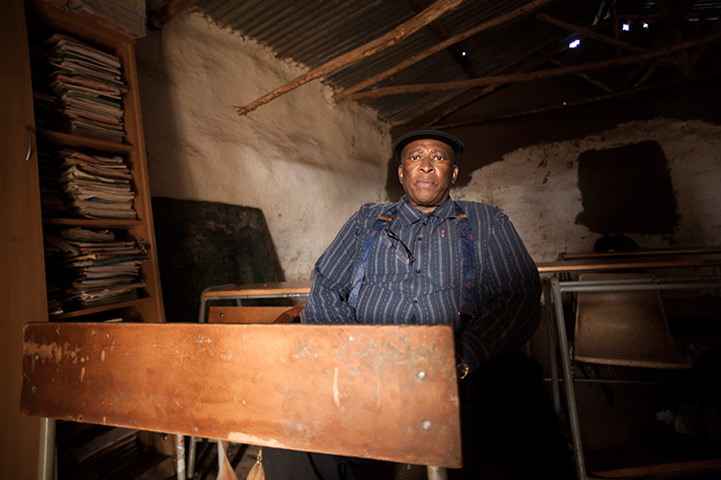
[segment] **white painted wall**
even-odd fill
[[[287,280],[309,279],[315,261],[343,223],[362,203],[387,200],[385,187],[390,147],[389,126],[378,121],[374,113],[348,100],[337,105],[330,99],[332,91],[317,80],[277,99],[246,116],[238,117],[233,107],[246,104],[307,71],[279,59],[258,44],[222,30],[197,13],[184,13],[163,27],[162,33],[154,32],[138,42],[137,53],[152,195],[184,199],[210,201],[261,208]],[[721,126],[695,121],[658,120],[629,123],[582,139],[529,146],[506,154],[503,160],[473,172],[471,184],[451,191],[455,199],[483,201],[499,206],[509,215],[536,261],[554,261],[559,252],[590,251],[599,235],[574,222],[582,210],[581,195],[577,185],[577,159],[585,150],[613,148],[649,140],[660,143],[669,162],[680,218],[678,232],[664,237],[631,235],[640,245],[651,248],[674,245],[719,245],[721,238],[721,201],[718,187],[721,183]]]
[[[451,194],[457,199],[483,201],[499,206],[508,214],[524,240],[529,251],[536,261],[554,261],[560,252],[579,252],[592,251],[594,243],[600,236],[582,225],[575,224],[576,216],[583,211],[581,193],[577,184],[578,157],[585,151],[615,148],[650,140],[660,144],[668,161],[679,217],[677,232],[665,236],[629,234],[641,247],[658,248],[670,246],[718,246],[721,242],[721,174],[721,126],[698,121],[681,121],[658,118],[650,121],[628,123],[584,138],[561,142],[534,145],[508,153],[501,162],[497,162],[473,172],[470,184],[454,190]]]
[[[332,90],[317,81],[305,85],[240,118],[233,107],[244,105],[304,73],[306,69],[279,60],[268,50],[254,42],[220,29],[199,14],[188,12],[175,18],[163,27],[162,33],[154,32],[138,42],[136,50],[152,195],[180,199],[218,202],[261,208],[287,280],[309,279],[315,261],[346,219],[363,203],[385,200],[386,165],[391,152],[389,126],[378,121],[374,112],[350,101],[335,104],[330,98]]]

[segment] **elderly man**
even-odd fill
[[[520,353],[519,348],[530,339],[540,321],[540,283],[536,267],[507,216],[495,207],[481,203],[452,200],[448,194],[460,171],[457,162],[464,146],[455,136],[438,130],[419,130],[401,136],[392,145],[399,162],[398,177],[406,194],[397,203],[364,205],[349,219],[316,264],[312,289],[301,318],[304,323],[353,323],[454,324],[457,340],[457,357],[461,406],[464,468],[458,478],[562,478],[567,471],[567,454],[540,378],[538,365]],[[340,457],[265,449],[266,479],[357,479],[364,462]]]

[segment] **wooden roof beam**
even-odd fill
[[[523,111],[514,113],[484,117],[460,122],[434,125],[434,128],[442,130],[463,127],[500,120],[505,120],[555,111],[560,110],[565,110],[574,107],[581,106],[608,100],[620,98],[627,98],[637,93],[660,89],[680,84],[690,79],[688,78],[680,77],[674,80],[660,84],[648,85],[586,98],[577,100],[560,103],[555,103],[549,106],[530,109]],[[716,72],[708,76],[720,75],[717,70]]]
[[[484,88],[463,102],[448,108],[433,120],[427,123],[427,125],[436,125],[444,118],[458,110],[467,106],[479,99],[489,94],[504,85],[492,85]],[[523,62],[519,62],[522,66],[517,69],[515,73],[520,73],[532,71],[547,62],[553,63],[553,56],[558,54],[567,49],[567,47],[563,46],[549,53],[542,57],[524,65]],[[602,20],[591,27],[591,31],[601,28],[608,20]],[[503,74],[507,73],[514,68],[508,68]]]
[[[557,77],[606,69],[626,65],[645,63],[654,59],[721,39],[721,33],[717,33],[690,40],[677,45],[661,48],[653,51],[571,66],[526,73],[492,76],[445,83],[423,84],[403,85],[379,88],[368,92],[358,92],[351,96],[355,99],[377,98],[388,95],[411,93],[442,91],[471,88],[508,83],[517,83]]]
[[[684,15],[689,12],[696,0],[686,0],[682,6],[678,10],[674,12],[673,7],[669,1],[665,0],[660,0],[659,4],[661,19],[663,23],[663,28],[653,43],[654,48],[662,45],[666,45],[672,42],[678,43],[682,41],[679,33],[678,26]],[[621,80],[621,85],[626,86],[644,70],[645,65],[641,64],[631,69]],[[688,58],[685,51],[678,52],[678,61],[680,70],[685,76],[690,73]],[[636,84],[643,83],[646,75],[642,75],[640,79],[636,81]],[[652,71],[647,70],[646,74],[652,73]]]
[[[682,19],[683,14],[690,11],[696,0],[686,0],[677,13],[674,12],[670,0],[661,0],[659,4],[664,22],[669,28],[669,37],[670,41],[675,43],[683,41],[679,24]],[[689,61],[688,53],[684,50],[677,53],[682,72],[686,75],[690,74],[692,70]]]
[[[539,13],[536,17],[538,20],[564,29],[585,37],[609,44],[621,49],[637,53],[644,53],[650,51],[643,47],[598,33],[588,29],[576,26],[549,16],[543,13]],[[661,63],[678,68],[678,62],[670,59],[656,59]]]
[[[506,22],[540,6],[549,2],[551,0],[534,0],[511,11],[493,18],[474,27],[460,34],[451,37],[426,50],[421,52],[386,70],[340,92],[336,93],[333,97],[334,101],[339,101],[381,81],[409,67],[435,53],[483,31],[494,27]]]
[[[683,20],[706,20],[710,19],[713,20],[721,18],[721,9],[705,9],[696,12],[691,11],[679,16]],[[662,20],[662,16],[659,12],[643,13],[622,13],[624,12],[618,14],[619,18],[630,20],[643,20],[649,22],[657,22]]]
[[[237,110],[238,115],[245,115],[280,96],[293,90],[313,80],[336,71],[347,65],[380,52],[402,41],[421,28],[427,25],[443,15],[457,8],[464,0],[439,0],[430,7],[385,35],[336,58],[300,76]]]
[[[479,78],[481,75],[471,64],[462,48],[457,43],[446,47],[446,50],[449,54],[456,62],[467,74],[471,78]],[[441,42],[448,40],[451,36],[439,20],[437,20],[427,25],[427,27],[434,35]],[[406,0],[417,13],[423,11],[427,6],[424,0]]]
[[[584,73],[578,73],[575,75],[590,84],[608,93],[612,93],[616,90],[605,83],[590,76]],[[563,63],[556,59],[551,59],[549,62],[558,67],[565,67],[570,66]]]

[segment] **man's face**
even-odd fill
[[[408,197],[408,204],[420,211],[426,213],[433,211],[448,198],[448,192],[455,181],[458,173],[458,169],[452,148],[444,142],[432,139],[418,139],[406,145],[401,154],[401,164],[398,168],[399,179]]]

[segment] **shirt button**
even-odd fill
[[[415,271],[416,273],[420,273],[421,271],[420,267],[419,269],[418,267]]]
[[[418,303],[418,299],[417,298],[413,298],[412,301],[412,303],[416,304]]]

